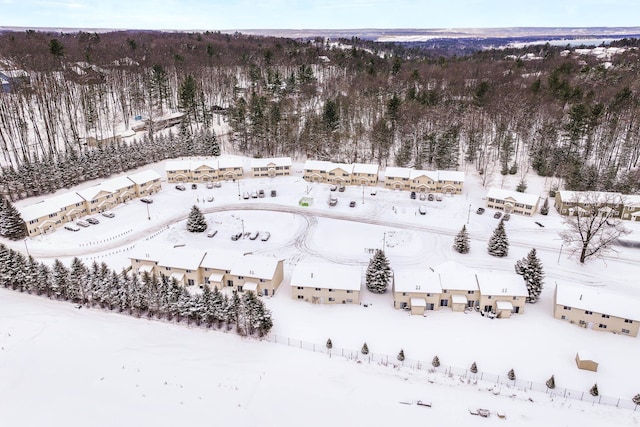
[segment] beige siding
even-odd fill
[[[573,324],[586,328],[600,331],[617,333],[622,335],[637,336],[639,328],[640,322],[596,312],[592,312],[585,310],[556,304],[554,308],[554,316],[556,319],[565,320]]]
[[[348,303],[359,304],[360,300],[360,292],[356,290],[347,290],[323,288],[316,288],[301,286],[296,286],[291,289],[293,299],[298,300],[303,300],[311,303],[324,304],[337,304]]]

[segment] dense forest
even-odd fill
[[[0,33],[0,70],[23,70],[0,95],[1,192],[13,199],[55,190],[55,184],[34,189],[34,173],[43,176],[67,175],[65,165],[94,162],[61,186],[173,156],[214,153],[219,140],[223,152],[253,156],[285,156],[433,169],[458,169],[490,176],[496,173],[525,175],[529,173],[557,177],[563,188],[579,190],[614,190],[629,194],[640,191],[639,159],[640,155],[640,59],[636,39],[620,40],[606,58],[565,47],[541,46],[487,50],[461,57],[436,55],[428,50],[361,40],[291,39],[216,33],[124,32],[94,33],[49,33],[30,31]],[[170,133],[154,129],[151,123],[146,133],[94,148],[86,144],[86,138],[107,139],[132,127],[136,118],[156,118],[174,112],[184,113],[181,125]]]

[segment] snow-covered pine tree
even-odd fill
[[[527,187],[526,181],[523,177],[519,182],[516,188],[516,192],[524,193],[526,191]]]
[[[546,382],[546,386],[550,389],[554,389],[556,385],[555,384],[555,379],[553,374]]]
[[[596,397],[600,394],[599,393],[598,387],[596,382],[591,388],[589,392],[592,396]]]
[[[470,372],[474,374],[477,374],[478,370],[477,366],[475,360],[470,367]]]
[[[548,198],[549,197],[545,198],[544,202],[540,210],[540,213],[543,215],[548,215],[549,209],[549,205]]]
[[[190,232],[204,232],[207,228],[207,224],[204,216],[198,207],[194,205],[191,210],[187,222],[187,230]]]
[[[329,338],[326,343],[326,348],[329,350],[333,349],[332,348],[332,342],[330,338]]]
[[[516,377],[515,373],[513,369],[510,369],[507,375],[509,380],[513,381],[517,378]]]
[[[52,287],[57,298],[65,300],[69,300],[73,296],[69,294],[70,288],[69,270],[67,268],[59,259],[55,259],[53,267],[52,278]]]
[[[383,250],[377,249],[370,261],[366,273],[366,282],[367,288],[370,292],[380,294],[384,293],[386,290],[391,277],[391,270],[389,263]]]
[[[365,341],[361,349],[361,353],[364,355],[368,355],[369,354],[369,350],[368,346],[366,342]]]
[[[19,212],[8,199],[2,197],[0,201],[0,236],[14,240],[18,240],[27,237],[27,227]]]
[[[488,253],[493,256],[500,257],[504,257],[508,255],[509,244],[505,229],[504,228],[504,221],[500,219],[500,221],[488,243]]]
[[[516,273],[523,276],[528,292],[527,302],[534,303],[538,300],[543,288],[543,282],[544,274],[542,265],[535,248],[533,248],[526,257],[516,262],[515,269]]]
[[[70,279],[70,285],[73,290],[73,294],[77,296],[77,301],[84,305],[87,301],[88,277],[88,270],[81,260],[77,257],[74,257],[71,264]]]
[[[640,393],[638,394],[636,394],[632,399],[633,403],[636,405],[640,405]]]
[[[470,242],[468,234],[466,229],[466,225],[463,226],[459,233],[455,236],[454,240],[454,244],[453,246],[455,250],[459,253],[464,254],[468,253],[470,249]]]
[[[440,361],[438,356],[436,354],[432,360],[432,365],[435,369],[436,368],[440,366]]]
[[[397,356],[397,360],[401,362],[403,362],[405,359],[405,355],[403,349],[401,349]]]

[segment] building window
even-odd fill
[[[301,286],[298,286],[297,288],[298,290],[302,290],[305,288]]]
[[[335,298],[330,297],[328,300],[330,301],[328,302],[335,302]]]
[[[353,303],[353,299],[346,299],[346,302],[349,303]]]
[[[517,297],[515,295],[512,299],[515,301],[516,299],[517,301]]]
[[[625,319],[624,322],[625,323],[630,323],[628,324],[633,323],[633,321],[629,319]]]
[[[315,291],[321,291],[321,288],[317,288],[316,286]]]
[[[610,316],[606,314],[602,314],[602,318],[610,318]]]
[[[565,306],[564,305],[563,309],[569,311],[571,310],[571,307]]]
[[[630,332],[630,330],[628,329],[621,329],[621,332],[625,334],[629,334]]]
[[[468,292],[467,290],[467,294],[474,294],[474,291],[473,290],[469,290]]]
[[[329,292],[333,292],[336,290],[333,289],[329,289]]]
[[[353,290],[347,290],[346,293],[353,293]]]
[[[486,298],[491,299],[492,299],[492,296],[490,295]]]
[[[603,324],[599,324],[598,327],[602,329],[606,329],[607,327],[607,325]]]
[[[566,316],[564,315],[562,315],[561,318],[562,320],[566,320]]]
[[[297,299],[304,299],[304,296],[303,295],[299,295],[298,294]]]
[[[585,310],[585,315],[591,315],[594,313],[591,311]]]

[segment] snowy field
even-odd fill
[[[305,183],[300,176],[301,165],[294,164],[294,177],[270,179],[246,179],[217,188],[178,191],[166,182],[150,206],[135,200],[114,209],[115,219],[99,217],[101,223],[74,233],[63,229],[46,236],[6,244],[44,260],[82,258],[87,264],[104,261],[116,270],[128,266],[127,252],[134,246],[151,244],[159,248],[180,245],[204,249],[216,247],[285,258],[285,279],[275,297],[264,300],[273,313],[272,340],[302,340],[321,349],[329,337],[335,346],[357,352],[365,341],[375,355],[388,355],[391,363],[402,347],[408,360],[402,368],[349,360],[267,342],[257,342],[226,334],[92,310],[2,290],[0,297],[0,412],[10,425],[106,425],[122,424],[207,425],[213,420],[233,425],[370,424],[435,421],[440,425],[502,425],[507,423],[493,415],[487,419],[469,415],[468,408],[484,407],[505,413],[510,425],[633,425],[640,422],[640,413],[488,383],[466,384],[441,372],[448,366],[465,370],[475,361],[482,373],[505,376],[513,368],[519,380],[543,384],[553,373],[557,387],[586,392],[597,382],[601,395],[628,400],[640,391],[635,367],[640,357],[638,339],[582,329],[552,318],[553,288],[556,282],[605,287],[640,300],[640,290],[636,285],[639,249],[623,248],[606,258],[579,265],[557,235],[565,227],[553,207],[549,215],[530,218],[513,215],[505,227],[511,244],[508,258],[489,257],[485,245],[497,224],[492,211],[476,214],[486,192],[475,175],[467,173],[464,194],[432,202],[409,199],[409,193],[378,188],[374,197],[369,188],[347,187],[335,207],[328,207],[329,185]],[[393,269],[434,267],[449,260],[477,270],[513,271],[514,263],[535,247],[547,273],[541,300],[510,319],[487,319],[477,313],[429,312],[425,318],[393,309],[391,291],[379,296],[363,291],[362,306],[321,306],[292,300],[288,283],[293,268],[303,258],[367,267],[371,249],[384,246]],[[193,203],[205,211],[209,227],[219,230],[215,238],[185,232],[185,219]],[[472,237],[470,254],[460,255],[451,249],[453,237],[465,223]],[[597,373],[576,369],[575,351],[588,351],[601,364]],[[269,241],[242,239],[234,243],[229,237],[242,229],[271,232]],[[544,195],[551,182],[528,176],[529,192]],[[438,373],[413,369],[417,360],[429,364],[436,354],[443,365]],[[496,177],[493,185],[513,190],[520,177]],[[264,188],[267,198],[240,200],[238,194]],[[639,225],[628,223],[633,231],[625,240],[638,241]],[[311,208],[297,206],[302,196],[314,197]],[[431,401],[431,408],[399,403],[418,400]],[[419,205],[427,207],[427,215],[418,215]],[[19,207],[35,202],[37,198],[16,203]],[[163,175],[164,163],[152,166]],[[271,189],[277,190],[277,198],[268,197]]]

